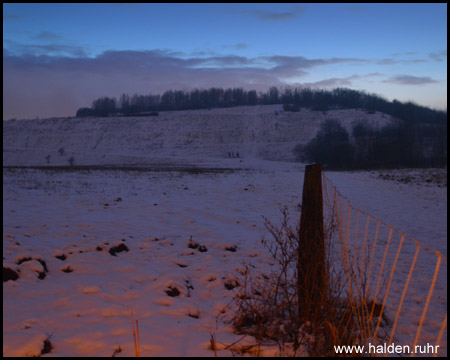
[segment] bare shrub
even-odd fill
[[[357,267],[348,266],[350,256],[357,256],[349,253],[337,235],[337,222],[333,208],[324,222],[326,257],[326,268],[328,279],[326,293],[321,303],[308,303],[308,297],[299,296],[297,277],[299,233],[299,220],[294,228],[290,223],[287,208],[281,208],[281,223],[278,227],[265,218],[265,226],[270,235],[270,239],[262,239],[262,243],[268,250],[275,262],[268,274],[262,273],[254,274],[248,266],[240,291],[236,293],[234,300],[236,307],[231,323],[236,333],[252,336],[258,345],[270,343],[278,346],[281,355],[299,356],[303,355],[316,356],[338,356],[333,346],[352,345],[367,345],[371,340],[378,322],[387,330],[388,320],[381,305],[372,300],[367,299],[367,292],[365,288],[367,281],[367,268],[358,264],[369,264],[358,260]],[[377,335],[378,339],[384,339],[386,334],[379,330]],[[353,284],[353,279],[358,279],[359,289]],[[315,277],[313,268],[307,276]]]
[[[287,208],[281,208],[282,218],[280,228],[265,219],[265,226],[272,239],[262,239],[262,243],[268,250],[275,262],[269,274],[262,273],[254,275],[248,267],[241,291],[234,297],[237,308],[232,324],[237,334],[251,335],[259,342],[270,340],[276,343],[282,352],[287,344],[291,344],[295,354],[302,344],[302,336],[298,336],[299,332],[297,286],[297,266],[298,228],[293,228],[289,223],[289,218]]]

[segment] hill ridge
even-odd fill
[[[322,121],[329,118],[338,119],[351,134],[351,127],[354,121],[362,120],[381,127],[393,121],[392,116],[377,112],[369,114],[366,110],[356,109],[347,109],[323,111],[315,111],[303,109],[299,112],[287,112],[282,110],[282,105],[259,105],[228,108],[217,108],[209,110],[188,110],[160,112],[159,116],[139,117],[63,118],[33,120],[11,120],[3,123],[3,166],[23,166],[68,165],[71,156],[75,165],[114,165],[192,163],[200,163],[216,158],[247,159],[251,158],[290,161],[294,160],[293,148],[300,143],[305,143],[315,136]]]

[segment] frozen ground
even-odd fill
[[[263,215],[274,222],[280,219],[279,206],[288,205],[293,222],[299,217],[297,206],[301,201],[304,168],[303,164],[266,159],[289,160],[292,146],[313,136],[321,120],[314,121],[313,116],[326,117],[323,113],[303,111],[299,114],[281,113],[280,107],[242,108],[167,114],[149,119],[74,119],[6,122],[3,133],[5,165],[46,165],[45,155],[51,154],[49,165],[68,165],[68,156],[74,156],[77,165],[163,165],[166,171],[112,170],[97,169],[75,170],[3,169],[3,265],[19,272],[20,279],[3,282],[3,356],[38,356],[47,337],[54,347],[47,356],[135,356],[130,315],[130,306],[139,323],[141,356],[211,356],[210,339],[213,332],[220,348],[239,339],[219,315],[231,315],[230,303],[246,266],[254,267],[254,271],[266,271],[272,261],[260,243],[261,236],[268,236],[263,225]],[[447,255],[447,188],[430,181],[399,181],[397,175],[388,177],[378,172],[331,172],[326,175],[352,203],[429,246]],[[435,264],[431,256],[420,258],[419,275],[405,304],[395,341],[403,345],[414,336]],[[447,307],[447,267],[446,262],[441,271],[420,341],[434,343]],[[346,125],[361,116],[374,116],[381,121],[386,121],[382,114],[369,115],[358,110],[345,110]],[[406,244],[405,264],[410,260],[415,247]],[[394,287],[391,298],[394,304],[402,294]],[[193,171],[193,165],[217,169],[213,171]],[[220,349],[218,356],[233,356],[229,350]],[[445,331],[441,355],[447,354]],[[241,157],[227,157],[238,152]],[[248,337],[238,344],[252,341]],[[63,146],[64,154],[57,152]]]
[[[121,355],[135,356],[129,311],[131,305],[140,328],[141,354],[148,356],[212,356],[208,343],[212,332],[219,343],[230,344],[238,339],[229,326],[216,318],[229,303],[236,289],[228,290],[235,281],[239,281],[246,264],[262,271],[271,261],[258,240],[265,234],[262,215],[275,220],[280,218],[279,205],[289,205],[293,219],[299,215],[295,208],[300,201],[303,178],[302,165],[293,163],[261,161],[245,170],[225,173],[207,173],[116,171],[47,172],[39,170],[4,170],[3,201],[3,249],[4,263],[21,272],[19,280],[4,282],[3,305],[3,355],[38,355],[43,347],[43,340],[51,334],[52,356],[111,356],[120,345]],[[354,204],[381,217],[406,233],[446,253],[446,188],[403,184],[392,184],[369,173],[327,173],[329,177]],[[438,292],[442,302],[430,310],[438,319],[446,310],[446,265]],[[410,314],[409,322],[398,330],[400,339],[410,336],[415,329],[418,313]],[[424,339],[436,338],[439,324],[437,320],[423,331]],[[129,250],[112,256],[108,249],[120,243],[125,243]],[[203,252],[188,247],[190,238],[208,250]],[[38,273],[44,270],[40,260],[44,260],[48,269],[44,279],[38,279]],[[179,295],[172,297],[165,292],[177,288]],[[220,350],[220,356],[232,355],[229,351]],[[434,271],[431,263],[423,271]]]

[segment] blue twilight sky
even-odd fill
[[[218,87],[242,87],[248,89],[265,90],[272,86],[308,86],[314,88],[348,87],[382,95],[390,100],[413,101],[419,104],[447,110],[447,4],[255,4],[3,4],[3,119],[63,116],[73,116],[79,107],[90,106],[93,100],[102,96],[119,97],[121,93],[155,94],[170,89],[184,89]]]

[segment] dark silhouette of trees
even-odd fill
[[[92,109],[90,108],[79,108],[76,113],[76,117],[87,117],[92,116],[94,115]]]
[[[364,168],[370,161],[369,156],[373,156],[373,151],[375,140],[376,135],[376,131],[371,125],[366,122],[362,121],[358,121],[353,124],[352,134],[354,141],[354,166],[360,168]]]
[[[268,95],[268,98],[269,104],[278,104],[279,102],[279,92],[277,87],[270,87]]]
[[[353,148],[349,140],[349,135],[345,128],[340,124],[339,120],[329,119],[323,122],[315,138],[308,142],[304,148],[297,150],[300,150],[299,156],[301,161],[321,163],[328,168],[341,169],[348,166],[353,156]]]
[[[267,92],[258,92],[254,90],[247,91],[242,88],[224,88],[196,89],[189,91],[169,90],[160,95],[135,95],[122,94],[117,102],[114,98],[104,97],[98,99],[93,102],[91,108],[80,108],[77,112],[77,116],[107,116],[111,114],[136,114],[140,112],[172,110],[200,109],[209,108],[251,105],[284,104],[285,111],[297,111],[302,108],[323,111],[335,109],[357,108],[364,109],[371,113],[378,111],[412,123],[424,122],[438,124],[446,124],[447,114],[443,111],[438,111],[409,102],[403,103],[397,100],[389,101],[381,96],[347,88],[338,88],[331,90],[304,88],[287,88],[282,91],[272,85]]]
[[[131,106],[130,102],[130,98],[128,94],[122,94],[119,99],[120,108],[123,113],[126,114],[130,113]]]
[[[107,97],[103,97],[93,101],[91,110],[92,108],[93,115],[100,116],[109,116],[117,112],[116,105],[116,99]]]
[[[293,151],[299,161],[321,163],[328,169],[367,169],[413,167],[442,167],[447,165],[447,143],[446,126],[420,123],[416,124],[400,120],[378,129],[362,121],[354,123],[352,129],[352,139],[346,131],[336,120],[327,120],[322,123],[316,136],[305,145],[297,145]]]
[[[250,90],[247,95],[248,103],[248,105],[257,105],[258,103],[258,96],[256,91],[254,90]]]

